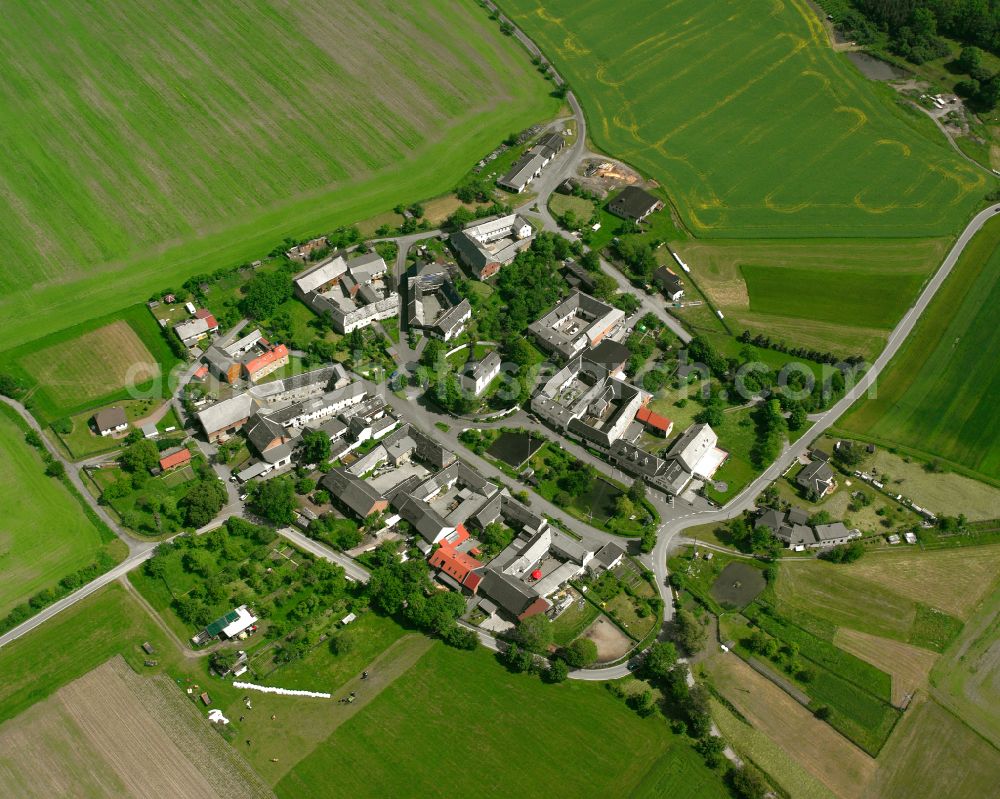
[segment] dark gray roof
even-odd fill
[[[630,219],[638,219],[644,217],[654,209],[660,201],[654,196],[642,189],[634,186],[628,186],[616,197],[609,203],[608,210],[619,216]]]
[[[373,505],[384,498],[371,484],[341,469],[329,471],[321,480],[321,485],[356,514],[363,517],[369,512]]]
[[[397,509],[400,516],[411,524],[416,531],[429,542],[434,542],[443,529],[454,527],[428,504],[410,496],[399,504]]]
[[[793,507],[787,513],[787,521],[791,524],[799,524],[804,525],[808,523],[809,517],[808,513],[804,509]]]
[[[796,482],[801,486],[810,490],[814,490],[821,493],[834,478],[834,474],[831,468],[826,462],[820,461],[812,461],[804,467],[796,477]]]
[[[617,544],[613,542],[609,542],[602,547],[595,555],[594,560],[605,568],[609,568],[612,563],[625,555],[625,551]]]
[[[605,338],[597,346],[583,353],[583,359],[598,364],[611,371],[627,362],[632,354],[628,347],[616,341]]]
[[[271,443],[276,439],[284,437],[284,430],[281,425],[262,414],[256,413],[248,422],[245,429],[248,442],[261,455]]]
[[[679,276],[674,273],[666,267],[661,266],[654,271],[653,276],[654,281],[664,290],[670,294],[674,294],[679,291],[683,291],[682,281]]]
[[[512,615],[518,616],[533,602],[538,598],[538,594],[528,585],[520,580],[487,567],[482,572],[482,580],[478,588],[479,592],[485,594]]]
[[[114,407],[97,411],[93,418],[99,431],[106,430],[112,430],[122,425],[127,424],[127,418],[124,410],[119,407]]]

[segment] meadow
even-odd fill
[[[0,279],[0,335],[14,345],[121,307],[191,275],[259,258],[288,236],[301,237],[372,216],[397,204],[426,199],[450,190],[475,162],[507,135],[555,114],[559,105],[519,45],[474,4],[455,0],[429,0],[418,5],[350,0],[332,5],[313,0],[291,5],[263,0],[244,3],[147,0],[129,5],[80,6],[57,0],[32,4],[2,3],[5,22],[20,33],[0,47],[2,150],[17,155],[0,163],[0,239],[7,243],[6,268]]]
[[[814,240],[723,240],[678,242],[672,245],[695,270],[699,286],[723,312],[736,333],[746,329],[769,337],[844,356],[858,354],[871,358],[881,350],[891,328],[906,310],[925,279],[934,271],[944,256],[948,241],[944,237],[890,240],[838,239]]]
[[[21,379],[30,389],[25,399],[35,417],[43,424],[89,411],[119,400],[160,398],[169,394],[169,374],[179,360],[173,353],[165,337],[173,333],[161,329],[144,304],[136,304],[115,313],[99,316],[15,348],[0,353],[0,370]]]
[[[781,613],[804,627],[802,616],[813,616],[829,624],[851,628],[941,652],[961,630],[961,620],[902,594],[882,582],[890,575],[893,560],[870,554],[865,560],[878,561],[879,567],[874,578],[870,570],[863,578],[852,570],[853,565],[840,567],[818,561],[785,564],[781,570],[775,591]],[[956,594],[964,587],[971,589],[976,581],[952,574],[951,589]],[[933,553],[926,555],[927,566],[932,567]],[[920,584],[928,585],[932,578],[925,574]]]
[[[37,452],[24,441],[24,431],[8,415],[9,409],[4,406],[0,416],[0,482],[4,487],[0,527],[0,617],[42,589],[53,588],[63,577],[91,563],[105,542],[101,532],[84,513],[78,501],[60,481],[45,475],[43,463]]]
[[[936,701],[949,709],[1000,749],[1000,696],[998,692],[1000,681],[1000,588],[998,588],[978,607],[962,634],[933,667],[930,679]]]
[[[966,797],[994,795],[996,790],[996,776],[1000,768],[1000,752],[953,715],[930,699],[911,709],[900,723],[894,736],[878,758],[878,770],[864,795],[865,799],[877,799],[881,797],[912,797],[916,799],[935,799],[939,797]]]
[[[898,445],[925,458],[938,458],[993,485],[1000,486],[1000,415],[996,414],[995,400],[1000,394],[1000,375],[994,367],[1000,360],[1000,335],[996,322],[996,310],[1000,302],[1000,219],[994,218],[975,236],[895,358],[879,379],[876,398],[861,400],[837,423],[848,431],[881,442]]]
[[[594,0],[505,0],[499,5],[534,39],[572,85],[588,115],[588,132],[597,146],[637,167],[662,183],[690,231],[698,237],[886,237],[954,234],[992,183],[981,171],[959,159],[927,118],[894,102],[891,90],[864,79],[842,54],[832,52],[819,17],[801,0],[784,3],[677,0],[668,4],[647,0],[610,4]]]
[[[391,684],[358,715],[347,722],[274,787],[278,796],[326,796],[334,784],[339,794],[355,796],[436,795],[447,785],[447,794],[501,795],[670,796],[686,799],[728,796],[721,782],[683,740],[671,734],[662,718],[639,719],[599,685],[571,682],[549,687],[533,676],[508,674],[485,649],[467,654],[436,644],[404,675]],[[573,744],[551,749],[560,739]]]

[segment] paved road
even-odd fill
[[[367,583],[370,577],[369,571],[351,558],[309,538],[294,528],[286,527],[278,530],[279,534],[302,549],[314,555],[344,568],[347,578],[362,583]]]
[[[89,596],[98,590],[120,578],[139,566],[151,557],[155,549],[155,543],[146,542],[119,565],[94,580],[42,610],[37,614],[0,637],[0,648],[30,632],[51,618]]]

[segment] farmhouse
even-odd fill
[[[162,473],[187,465],[191,462],[191,452],[185,447],[175,447],[162,452],[159,461],[159,467]]]
[[[654,281],[666,297],[672,301],[676,302],[683,297],[684,291],[682,283],[679,277],[671,270],[666,267],[661,266],[654,271],[653,276]]]
[[[462,332],[471,316],[472,309],[468,300],[457,295],[446,265],[421,263],[417,265],[414,275],[408,280],[408,327],[422,330],[428,335],[446,342],[458,337]]]
[[[251,382],[256,382],[278,369],[288,364],[289,360],[289,351],[283,343],[265,351],[261,354],[244,361],[242,367],[244,376]]]
[[[377,253],[368,253],[346,260],[338,254],[300,273],[294,279],[295,295],[320,315],[330,315],[336,332],[345,334],[398,314],[399,297],[392,287],[385,262]]]
[[[620,328],[625,319],[625,312],[586,294],[577,291],[569,296],[544,316],[529,326],[529,330],[543,348],[567,358],[571,358],[589,347],[594,347],[604,338]]]
[[[634,186],[628,186],[619,193],[608,205],[608,212],[625,219],[640,221],[661,208],[664,204],[658,199],[644,190]]]
[[[543,520],[536,526],[525,526],[510,545],[506,548],[483,569],[479,590],[488,596],[509,614],[519,620],[547,611],[551,606],[548,597],[568,581],[582,574],[594,557],[594,553],[559,531],[554,530]]]
[[[480,280],[491,277],[502,267],[513,261],[517,254],[529,246],[533,235],[532,227],[524,218],[517,214],[492,217],[472,223],[461,230],[451,235],[450,241],[460,258]]]
[[[821,461],[812,461],[803,468],[796,477],[796,483],[808,492],[813,492],[821,498],[831,491],[836,485],[833,471],[827,462]]]
[[[125,431],[128,427],[128,421],[124,410],[119,407],[113,407],[99,411],[93,416],[93,420],[96,431],[103,437],[116,434]]]
[[[328,491],[336,502],[360,519],[364,519],[372,514],[387,511],[389,501],[367,482],[344,469],[334,469],[327,473],[320,482],[322,487]]]
[[[214,316],[206,310],[201,309],[195,311],[194,317],[174,325],[175,333],[184,345],[190,348],[209,335],[218,332],[219,326]]]
[[[200,424],[208,440],[213,443],[225,440],[242,428],[259,406],[258,402],[251,393],[246,392],[214,404],[198,412],[197,416]]]
[[[468,363],[463,368],[460,379],[462,388],[476,396],[480,396],[499,373],[501,366],[501,358],[495,350],[485,356],[482,360]]]
[[[604,366],[592,362],[582,355],[578,355],[545,383],[531,400],[531,410],[557,430],[567,431],[607,449],[628,430],[640,408],[649,400],[650,395],[622,380],[615,379]]]

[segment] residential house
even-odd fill
[[[123,432],[128,429],[128,421],[124,410],[119,407],[112,407],[98,411],[93,417],[93,420],[96,431],[103,437]]]
[[[289,363],[289,352],[285,344],[281,344],[267,350],[261,354],[243,362],[242,367],[243,373],[247,380],[253,383],[257,382],[273,372]]]
[[[483,393],[500,371],[502,361],[497,351],[491,351],[482,360],[467,363],[463,368],[460,378],[462,388],[477,397]]]
[[[728,456],[727,452],[717,448],[718,437],[708,424],[695,424],[688,428],[674,443],[667,452],[667,458],[675,458],[688,471],[698,478],[710,479]]]
[[[218,324],[213,315],[206,311],[196,311],[194,317],[174,325],[175,333],[184,345],[190,348],[211,334],[217,333],[219,328]]]
[[[675,302],[681,299],[685,292],[680,278],[673,271],[666,267],[662,266],[653,271],[653,280],[668,299]]]
[[[832,490],[836,485],[834,472],[826,461],[811,461],[796,475],[796,483],[808,492],[814,492],[820,499]]]

